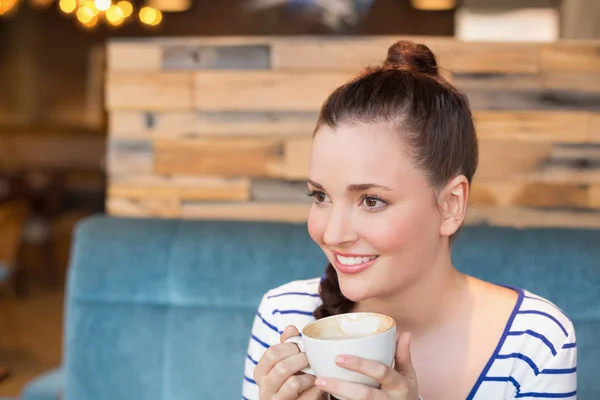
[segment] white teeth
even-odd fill
[[[357,265],[365,263],[378,257],[376,256],[354,257],[346,257],[338,255],[336,255],[336,257],[339,263],[343,265]]]

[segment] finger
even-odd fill
[[[288,357],[274,365],[272,369],[264,379],[263,377],[263,383],[267,392],[272,393],[278,393],[286,381],[302,369],[308,367],[309,364],[305,353],[299,353]]]
[[[394,369],[407,379],[416,381],[416,374],[412,362],[410,350],[411,340],[411,333],[406,332],[401,334],[397,342]]]
[[[289,324],[283,332],[280,338],[281,343],[284,343],[288,338],[296,336],[300,336],[300,334],[298,330],[295,326]]]
[[[369,386],[339,380],[331,378],[317,378],[314,384],[322,390],[331,394],[331,395],[349,400],[376,400],[383,399],[383,392]]]
[[[292,343],[285,343],[281,344],[275,345],[267,349],[254,369],[254,379],[258,384],[268,374],[277,363],[292,355],[300,353],[299,352],[298,346]]]
[[[305,374],[298,375],[294,375],[290,377],[284,382],[276,396],[277,400],[297,400],[303,392],[311,388],[315,387],[314,384],[315,377],[311,375]]]
[[[315,386],[314,386],[302,393],[298,400],[321,400],[324,393],[321,389]],[[313,383],[314,385],[314,380]]]
[[[343,368],[363,374],[374,379],[384,387],[391,388],[398,388],[405,385],[405,380],[396,370],[379,362],[349,355],[339,355],[335,360],[337,365]]]

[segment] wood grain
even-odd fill
[[[262,221],[279,221],[297,223],[305,223],[307,219],[310,206],[310,204],[255,202],[250,202],[246,203],[232,204],[187,203],[182,206],[182,217],[186,218],[222,220],[239,220]]]
[[[600,73],[600,43],[594,42],[574,42],[564,41],[566,42],[541,45],[540,52],[540,69],[543,73],[547,71],[556,72],[581,73]]]
[[[193,200],[198,201],[246,201],[250,199],[250,179],[226,179],[220,178],[176,177],[149,175],[127,175],[112,177],[108,190],[109,197],[128,199],[175,199],[179,201]]]
[[[308,74],[304,71],[216,71],[203,71],[196,73],[194,103],[196,109],[207,111],[244,111],[248,110],[257,111],[317,111],[328,96],[335,88],[349,80],[354,75],[346,72],[315,72]]]
[[[588,129],[588,133],[590,141],[590,142],[595,143],[600,143],[600,111],[599,113],[595,113],[590,115]]]
[[[600,212],[592,210],[550,210],[522,207],[477,206],[469,208],[465,221],[466,225],[483,225],[502,226],[520,228],[551,228],[555,227],[570,228],[585,228],[596,229],[600,228]]]
[[[179,201],[173,198],[151,199],[141,199],[143,200],[109,197],[106,202],[106,209],[109,215],[128,217],[149,218],[149,217],[164,218],[182,218],[181,205]]]
[[[590,207],[600,209],[600,184],[596,185],[592,185],[590,188],[589,195],[589,205]]]
[[[464,42],[456,41],[453,46],[451,55],[447,55],[446,63],[446,67],[455,73],[537,73],[539,70],[539,48],[537,44],[521,43],[494,43]]]
[[[570,208],[576,207],[583,208],[588,206],[588,187],[583,185],[564,183],[538,183],[506,181],[487,181],[479,180],[474,182],[471,193],[471,203],[475,205],[489,205],[505,207],[510,206],[525,206],[543,208],[555,208],[559,207]]]
[[[160,45],[152,44],[121,42],[115,42],[107,44],[107,69],[110,71],[160,71],[162,66],[163,53],[163,49]]]
[[[549,142],[544,143],[496,140],[481,140],[479,144],[480,148],[479,163],[475,179],[492,180],[502,179],[517,182],[541,182],[582,184],[600,182],[600,161],[593,145],[559,145]]]
[[[146,111],[183,110],[191,110],[193,106],[193,90],[194,78],[193,73],[187,72],[111,72],[107,74],[106,106],[110,111],[117,110],[142,110]]]
[[[161,174],[174,174],[204,176],[245,177],[263,177],[276,176],[284,170],[283,164],[285,160],[284,153],[284,143],[281,139],[273,138],[256,139],[240,138],[203,138],[194,140],[156,140],[155,145],[156,159],[155,172]]]
[[[145,140],[132,140],[119,138],[110,140],[108,146],[107,163],[107,167],[109,174],[141,174],[152,173],[154,169],[154,151],[152,142]]]
[[[584,143],[589,140],[588,130],[590,114],[586,112],[555,112],[533,111],[476,111],[474,117],[478,136],[484,139],[496,139],[524,141],[532,141]]]

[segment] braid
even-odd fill
[[[319,291],[323,304],[316,309],[313,314],[316,319],[320,319],[326,317],[350,312],[354,304],[354,302],[346,298],[342,293],[340,289],[337,274],[331,263],[329,263],[326,269],[325,275],[325,279],[321,281]]]

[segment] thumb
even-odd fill
[[[300,334],[297,328],[293,325],[290,325],[286,327],[286,328],[283,332],[280,338],[280,342],[283,343],[288,339],[295,336],[300,336]]]
[[[397,341],[395,358],[395,362],[394,369],[407,379],[416,380],[416,375],[413,366],[411,358],[410,350],[411,340],[411,334],[408,332],[403,332],[399,337]]]

